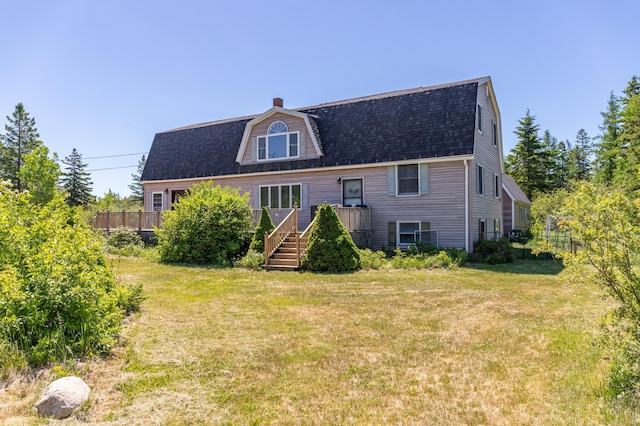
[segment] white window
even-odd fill
[[[499,240],[501,237],[500,223],[500,219],[494,219],[494,232],[495,240]]]
[[[406,247],[410,245],[414,245],[416,242],[416,232],[421,232],[421,222],[417,221],[418,222],[397,222],[397,239],[399,247]]]
[[[299,132],[290,132],[286,124],[281,121],[276,121],[270,125],[266,135],[257,137],[257,156],[258,160],[262,160],[288,158],[292,158],[299,157]]]
[[[412,164],[393,166],[388,166],[387,180],[388,186],[388,196],[413,196],[429,194],[429,166],[426,162],[419,164]]]
[[[398,188],[398,195],[419,195],[419,170],[418,164],[412,164],[408,165],[401,165],[397,166]]]
[[[480,196],[484,194],[484,169],[482,165],[477,165],[477,192]]]
[[[478,131],[482,132],[483,128],[482,130],[482,106],[479,104],[477,104],[477,127]]]
[[[283,185],[261,186],[260,189],[260,205],[261,207],[265,206],[269,208],[292,208],[295,203],[301,209],[301,184],[294,184],[290,185]]]
[[[519,220],[520,222],[524,222],[524,211],[523,207],[520,206],[519,209]]]
[[[494,147],[496,147],[498,146],[498,142],[497,125],[495,122],[492,122],[492,138]]]
[[[500,180],[498,174],[494,173],[494,196],[495,198],[499,198],[500,194]]]
[[[163,209],[163,193],[161,192],[154,192],[152,195],[152,211],[162,211]]]

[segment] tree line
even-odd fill
[[[0,181],[6,181],[9,187],[19,192],[28,190],[35,202],[42,204],[46,203],[52,199],[56,190],[61,189],[66,192],[66,203],[71,206],[85,206],[96,201],[92,193],[92,184],[90,174],[86,169],[87,165],[76,148],[60,162],[64,165],[64,170],[59,167],[57,153],[51,153],[42,141],[36,127],[35,119],[29,115],[22,103],[18,103],[12,115],[6,117],[5,134],[0,134]],[[146,160],[144,154],[139,162],[137,172],[132,175],[133,182],[129,186],[132,192],[132,199],[141,202],[143,195],[143,186],[140,181]]]
[[[634,75],[619,97],[611,92],[605,111],[601,113],[603,121],[599,128],[600,132],[596,137],[591,138],[583,128],[579,130],[573,143],[559,140],[546,129],[540,137],[540,127],[536,122],[536,118],[527,110],[526,115],[518,121],[518,126],[514,132],[517,136],[517,144],[505,158],[505,171],[512,176],[528,197],[533,200],[539,195],[549,193],[560,188],[568,189],[573,181],[588,181],[614,187],[627,192],[640,189],[640,79]]]

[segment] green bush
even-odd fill
[[[182,197],[173,210],[164,213],[163,228],[157,231],[158,249],[161,261],[200,264],[227,265],[240,256],[249,239],[251,226],[251,212],[248,201],[248,193],[241,197],[238,189],[227,187],[213,186],[212,182],[204,182],[194,186],[187,191],[186,196]]]
[[[467,254],[465,250],[454,248],[441,249],[430,246],[424,246],[424,251],[419,252],[420,248],[403,252],[398,248],[394,251],[394,255],[391,260],[391,266],[395,269],[419,269],[442,268],[448,268],[452,266],[463,266],[467,259]]]
[[[352,271],[361,267],[359,252],[350,235],[338,217],[334,209],[327,203],[318,208],[315,221],[310,230],[309,234],[306,254],[302,261],[302,268],[314,271]]]
[[[0,342],[4,342],[2,358],[7,356],[6,347],[13,348],[12,359],[20,359],[14,355],[18,350],[30,364],[37,365],[70,357],[104,354],[109,352],[119,333],[122,313],[117,300],[118,287],[107,265],[101,249],[101,239],[77,214],[77,210],[68,207],[59,195],[48,204],[41,206],[30,204],[25,194],[19,194],[0,186]]]
[[[143,242],[141,238],[136,231],[130,228],[120,226],[114,230],[110,231],[107,237],[107,244],[112,247],[119,248],[123,248],[127,246],[142,246]]]
[[[139,312],[142,302],[148,298],[144,293],[142,284],[138,284],[127,286],[120,286],[116,288],[116,303],[119,308],[126,313]]]
[[[253,270],[260,270],[264,263],[264,256],[263,252],[258,252],[253,250],[249,250],[247,254],[235,263],[235,266]]]
[[[268,212],[267,208],[263,206],[262,209],[260,219],[254,233],[254,235],[249,249],[259,252],[264,252],[264,236],[265,232],[270,233],[276,228]]]
[[[501,239],[499,240],[479,240],[474,243],[474,253],[473,260],[493,264],[510,263],[514,261],[515,255],[511,244],[508,239]]]
[[[367,248],[368,249],[359,249],[360,254],[361,266],[364,269],[381,269],[385,268],[388,264],[385,253],[381,250],[377,251],[373,251]]]

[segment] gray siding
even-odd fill
[[[475,133],[474,156],[470,169],[471,179],[470,191],[471,195],[470,232],[471,243],[479,238],[480,228],[479,222],[482,218],[486,221],[487,238],[493,235],[495,218],[500,220],[500,234],[503,229],[502,192],[501,181],[503,160],[501,150],[501,133],[499,117],[492,100],[492,92],[489,90],[487,95],[486,83],[478,87],[477,102],[482,108],[482,128],[482,133],[476,129]],[[484,195],[478,195],[477,168],[478,164],[482,166],[484,171]],[[496,123],[498,138],[498,145],[494,147],[492,123]],[[499,182],[498,191],[498,197],[494,197],[494,174],[498,175]]]
[[[430,229],[439,231],[440,246],[465,248],[464,162],[459,160],[429,162],[429,194],[414,196],[389,196],[387,192],[387,164],[367,167],[347,167],[330,170],[300,171],[284,173],[267,173],[211,179],[158,182],[145,182],[145,210],[151,210],[151,193],[184,189],[202,180],[213,180],[214,184],[228,185],[250,193],[252,206],[257,206],[257,188],[261,185],[292,184],[308,184],[309,192],[309,208],[301,210],[299,214],[300,227],[305,227],[309,224],[311,207],[326,202],[333,204],[342,204],[342,185],[337,182],[337,178],[348,179],[362,178],[364,203],[371,208],[375,247],[388,246],[388,222],[403,221],[430,222]]]

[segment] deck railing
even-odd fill
[[[271,209],[268,209],[269,214],[275,226],[278,226],[290,213],[292,209],[290,208],[281,208],[276,209],[275,208]],[[252,212],[252,221],[254,228],[258,224],[262,211],[259,209],[253,209]]]
[[[371,210],[369,207],[355,206],[350,207],[334,206],[334,209],[341,221],[350,232],[352,231],[371,230]]]
[[[126,227],[141,230],[152,230],[154,226],[161,227],[162,219],[162,212],[160,211],[145,212],[140,210],[136,212],[129,212],[125,211],[119,212],[112,212],[108,211],[104,212],[97,212],[94,222],[94,228],[108,230],[120,227]]]
[[[296,204],[287,217],[281,222],[271,234],[265,232],[264,255],[264,265],[269,266],[269,259],[287,237],[292,234],[297,234],[298,218],[298,209]]]

